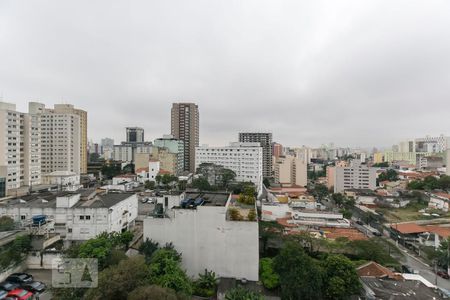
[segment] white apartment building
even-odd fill
[[[79,193],[64,192],[59,194],[42,194],[26,196],[20,198],[12,199],[0,203],[0,216],[9,216],[16,222],[20,222],[25,226],[30,223],[33,216],[45,215],[53,225],[56,233],[60,234],[62,238],[71,241],[81,241],[91,239],[103,232],[119,232],[133,225],[138,213],[138,200],[136,194],[124,193],[116,193],[94,194],[82,200]]]
[[[352,160],[349,166],[344,167],[336,166],[334,174],[335,175],[334,186],[334,192],[339,193],[349,189],[367,189],[374,190],[376,187],[376,179],[377,177],[376,172],[377,168],[368,167],[364,164],[363,164],[358,160]]]
[[[195,148],[195,168],[197,169],[200,164],[205,163],[213,163],[217,165],[220,165],[235,172],[236,176],[235,180],[245,182],[253,182],[258,189],[262,186],[263,174],[263,150],[259,142],[232,142],[229,146],[221,147],[208,147],[207,145]]]
[[[258,221],[232,221],[227,218],[227,210],[233,204],[229,193],[185,193],[180,196],[177,204],[169,204],[170,199],[166,196],[164,201],[170,205],[164,205],[164,215],[157,217],[148,217],[144,219],[143,230],[143,240],[150,239],[161,244],[172,242],[176,250],[182,253],[182,263],[189,276],[196,277],[206,269],[214,271],[218,277],[240,278],[258,282],[259,249],[258,242]],[[194,208],[180,208],[180,201],[184,199],[201,200],[203,204]]]
[[[13,190],[23,186],[36,185],[41,183],[41,165],[40,154],[41,156],[40,126],[39,117],[16,111],[16,105],[10,103],[0,102],[0,177],[5,177],[6,186],[6,190]]]
[[[307,164],[301,159],[292,156],[286,155],[288,156],[281,156],[277,158],[274,157],[274,177],[275,181],[281,184],[286,185],[292,185],[303,186],[303,187],[307,185]]]
[[[55,171],[70,171],[80,175],[81,169],[81,158],[82,129],[80,116],[78,114],[50,109],[46,109],[44,104],[33,102],[29,102],[29,113],[40,118],[41,126],[41,169],[43,174],[51,173]]]

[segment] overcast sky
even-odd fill
[[[403,139],[425,135],[450,134],[450,1],[377,0],[371,1],[309,1],[215,0],[104,1],[34,1],[0,0],[0,93],[4,101],[16,103],[21,111],[27,111],[27,101],[39,101],[51,106],[55,103],[70,103],[89,112],[88,137],[98,142],[102,137],[113,137],[117,143],[124,139],[126,126],[144,126],[146,139],[150,140],[170,132],[170,110],[172,102],[197,102],[200,113],[200,144],[223,145],[237,139],[239,131],[253,130],[273,132],[274,139],[286,145],[318,145],[331,142],[343,146],[388,146]]]

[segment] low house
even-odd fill
[[[403,276],[399,273],[394,272],[387,268],[375,262],[371,261],[360,266],[356,269],[358,276],[363,277],[381,278],[397,280],[403,280]]]
[[[430,193],[427,195],[431,198],[429,198],[428,207],[432,209],[435,209],[440,210],[444,212],[448,212],[449,208],[450,194],[442,192],[436,192],[434,193]]]

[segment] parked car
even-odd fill
[[[22,284],[21,287],[25,289],[34,293],[38,292],[41,293],[46,290],[46,286],[44,283],[37,281],[32,281],[34,282]]]
[[[7,277],[5,281],[7,281],[13,283],[20,284],[29,283],[33,281],[33,276],[29,274],[25,273],[14,273]]]
[[[450,279],[450,277],[448,273],[443,271],[439,271],[438,270],[437,275],[445,279]]]
[[[8,292],[4,290],[0,290],[0,299],[2,300],[4,299],[8,296]]]
[[[150,198],[144,197],[146,198],[142,198],[141,201],[143,203],[147,203],[149,199]]]
[[[15,289],[9,292],[8,295],[9,297],[13,297],[17,299],[18,300],[29,300],[33,299],[33,293],[29,291],[22,289],[18,288],[20,289]]]
[[[19,287],[19,285],[18,284],[5,281],[4,281],[0,283],[0,289],[8,292],[15,289]]]
[[[413,274],[414,272],[414,271],[410,266],[406,265],[402,265],[402,272],[405,273]]]

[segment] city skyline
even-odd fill
[[[18,110],[25,111],[28,101],[38,101],[49,105],[66,102],[89,112],[89,138],[98,141],[104,137],[111,137],[118,141],[123,140],[123,128],[130,126],[143,127],[149,140],[170,132],[170,107],[172,102],[194,102],[199,105],[202,116],[200,123],[200,144],[223,145],[223,141],[235,141],[236,133],[242,131],[271,131],[275,140],[285,145],[318,145],[331,142],[341,146],[387,147],[401,140],[418,136],[445,134],[450,124],[447,117],[450,111],[448,81],[450,38],[445,29],[450,26],[449,3],[441,1],[424,5],[402,1],[384,1],[332,3],[283,2],[269,3],[247,1],[224,5],[202,1],[178,2],[176,11],[170,3],[148,2],[118,3],[114,5],[99,1],[86,7],[83,3],[25,3],[4,0],[0,7],[0,52],[1,62],[0,77],[0,91],[2,101],[16,103]]]

